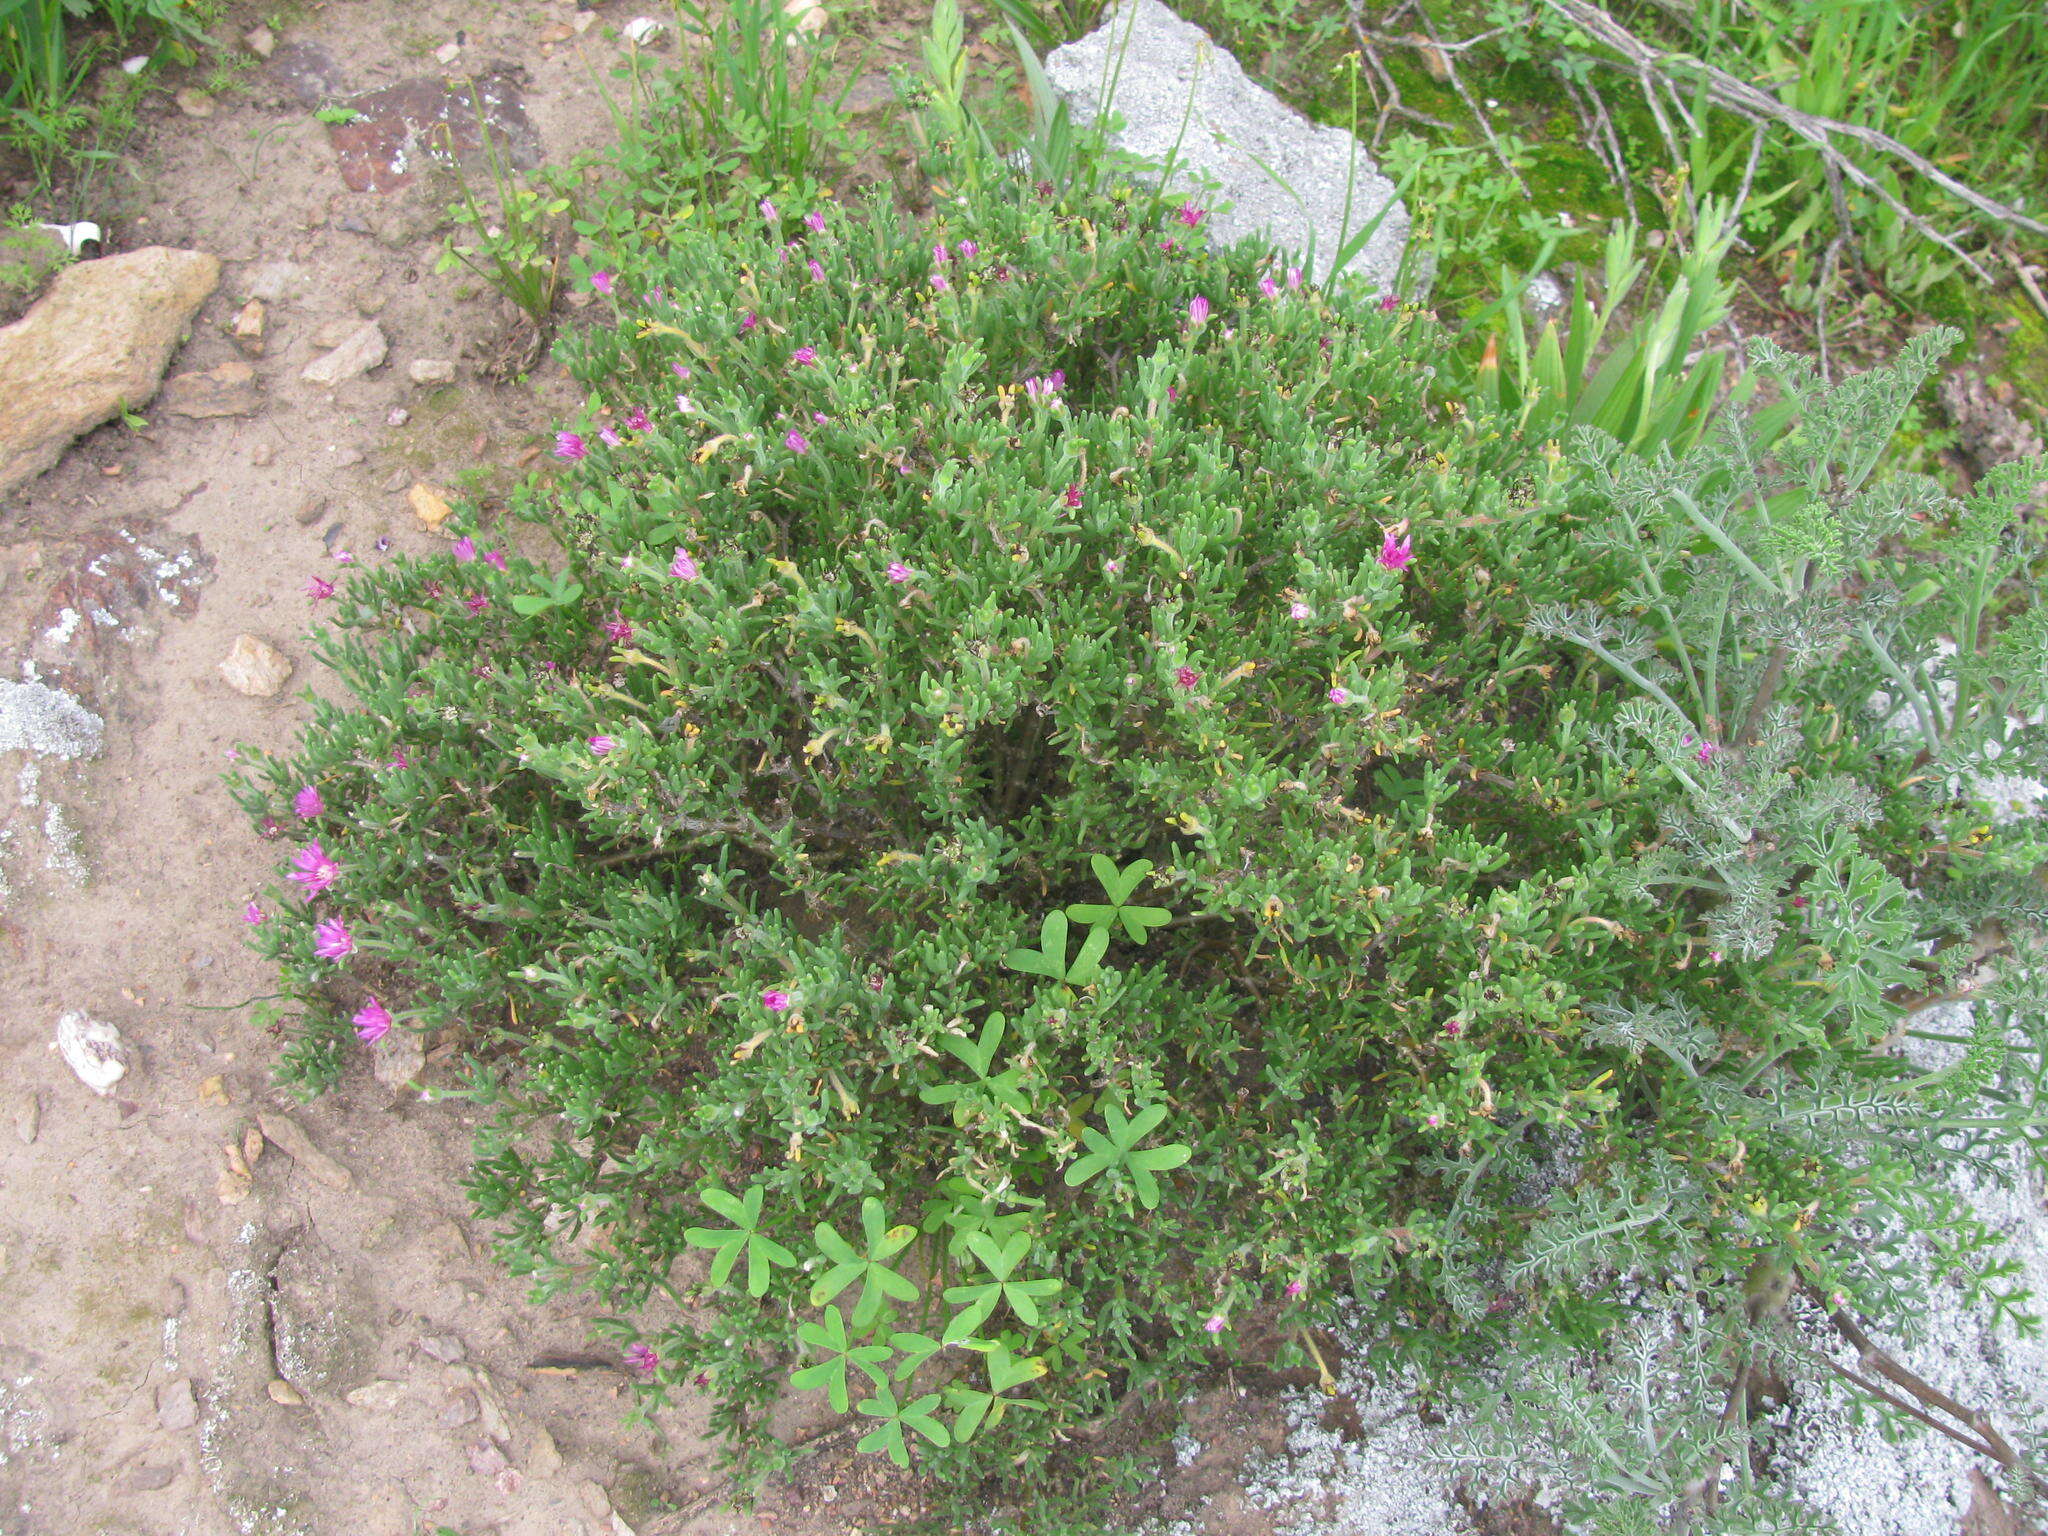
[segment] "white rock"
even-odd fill
[[[260,638],[249,634],[241,634],[235,639],[227,655],[218,665],[219,673],[232,689],[248,697],[268,698],[277,696],[293,670],[293,662],[281,652]]]
[[[417,385],[442,384],[452,382],[457,374],[454,360],[433,358],[416,358],[408,364],[407,372],[412,382]]]
[[[56,1044],[65,1061],[79,1078],[98,1095],[106,1096],[127,1072],[128,1052],[119,1030],[114,1026],[75,1011],[63,1014],[57,1025]]]
[[[460,45],[451,41],[443,45],[436,50],[435,57],[443,66],[453,66],[459,58],[462,52]]]
[[[624,37],[637,46],[645,46],[663,30],[663,24],[654,18],[641,16],[628,21],[621,30]]]
[[[304,381],[321,386],[332,387],[366,372],[382,363],[388,352],[388,344],[380,325],[370,320],[354,330],[330,352],[307,366],[300,375]]]

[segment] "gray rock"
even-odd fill
[[[160,1426],[167,1431],[180,1431],[192,1428],[198,1422],[198,1406],[189,1380],[181,1377],[160,1386],[157,1395],[157,1412]]]
[[[407,366],[408,375],[414,384],[423,386],[450,383],[456,377],[456,364],[452,359],[415,358]]]
[[[342,1268],[334,1254],[307,1233],[283,1248],[271,1273],[269,1312],[275,1369],[263,1375],[281,1377],[303,1393],[360,1389],[377,1354],[378,1331],[358,1276]]]
[[[38,682],[16,682],[0,678],[0,753],[21,750],[66,760],[98,756],[105,732],[102,720],[70,694]]]
[[[388,353],[388,344],[380,325],[369,320],[354,330],[330,352],[306,367],[301,376],[307,382],[322,386],[331,387],[366,372],[382,363]]]
[[[1053,51],[1045,61],[1046,76],[1080,127],[1112,108],[1125,122],[1110,144],[1160,163],[1180,144],[1171,190],[1212,208],[1212,237],[1224,244],[1261,236],[1278,249],[1299,256],[1316,281],[1327,280],[1336,251],[1385,208],[1387,215],[1343,269],[1375,291],[1394,287],[1410,228],[1409,215],[1359,139],[1343,129],[1315,124],[1248,79],[1231,53],[1155,0],[1121,0],[1095,32]],[[1193,172],[1220,182],[1220,193],[1207,193]]]
[[[262,398],[256,387],[254,370],[247,362],[230,359],[209,370],[175,375],[165,382],[160,399],[163,409],[171,414],[195,419],[227,416],[237,417],[252,415],[261,407]]]
[[[273,261],[254,267],[246,274],[244,287],[248,296],[267,305],[274,305],[294,296],[307,285],[308,277],[306,270],[297,264],[287,261]]]

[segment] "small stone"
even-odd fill
[[[600,1483],[587,1478],[577,1485],[577,1492],[579,1499],[590,1518],[595,1521],[605,1522],[613,1511],[608,1494]]]
[[[190,87],[177,90],[174,99],[179,110],[187,116],[198,119],[210,118],[214,113],[214,98],[204,91]]]
[[[197,1095],[201,1102],[218,1106],[225,1106],[230,1102],[223,1075],[215,1074],[203,1079],[198,1088]]]
[[[32,1089],[19,1096],[16,1106],[14,1120],[17,1137],[25,1145],[33,1145],[39,1133],[40,1115],[40,1096]]]
[[[332,387],[366,372],[382,363],[388,352],[388,344],[381,328],[374,320],[364,323],[330,352],[307,366],[301,373],[302,380],[319,386]]]
[[[555,23],[543,29],[539,35],[538,42],[544,46],[569,40],[575,34],[567,24]]]
[[[268,305],[280,303],[307,285],[307,273],[304,267],[290,261],[273,261],[252,268],[247,275],[245,287],[251,297]]]
[[[176,1478],[178,1470],[176,1463],[144,1464],[130,1471],[122,1480],[123,1489],[130,1492],[156,1492],[166,1487]]]
[[[260,1131],[252,1126],[245,1129],[241,1147],[242,1156],[247,1167],[252,1168],[257,1165],[262,1155],[264,1143],[264,1139]]]
[[[230,327],[230,334],[239,341],[258,340],[264,337],[267,319],[267,311],[262,299],[251,298],[238,312]]]
[[[249,50],[260,58],[267,60],[272,56],[276,45],[275,35],[267,25],[258,24],[243,35],[243,43]]]
[[[293,671],[292,660],[263,640],[250,634],[241,634],[235,639],[227,655],[219,664],[220,675],[233,690],[248,697],[270,698],[278,695]],[[220,1080],[216,1077],[207,1081],[218,1084]]]
[[[432,486],[420,482],[414,484],[408,494],[408,501],[417,518],[429,529],[436,529],[451,515],[452,509],[442,493]]]
[[[107,1096],[128,1070],[128,1050],[117,1027],[79,1012],[67,1012],[58,1021],[56,1036],[57,1046],[66,1063],[83,1082],[97,1094]]]
[[[353,335],[360,328],[359,321],[344,317],[328,320],[314,332],[310,339],[313,346],[323,349],[331,349],[339,346]]]
[[[398,406],[389,412],[386,419],[387,427],[396,428],[405,426],[411,418],[409,410]]]
[[[510,1426],[501,1406],[479,1378],[477,1394],[483,1430],[490,1439],[501,1444],[510,1444],[512,1436]]]
[[[319,520],[326,510],[327,502],[326,497],[312,495],[305,498],[294,515],[297,523],[302,526],[309,526]]]
[[[267,1385],[266,1390],[270,1400],[282,1406],[293,1407],[304,1405],[304,1399],[301,1393],[288,1381],[281,1378],[274,1378]]]
[[[365,284],[354,291],[352,300],[359,314],[366,318],[375,316],[385,308],[389,300],[389,294],[381,288],[372,284]]]
[[[503,1451],[491,1440],[480,1440],[468,1446],[467,1457],[471,1471],[481,1476],[494,1476],[508,1469],[510,1464]]]
[[[438,48],[435,52],[435,59],[445,67],[452,67],[458,60],[462,51],[460,45],[451,41]]]
[[[211,370],[175,375],[164,383],[160,398],[162,407],[171,414],[194,419],[251,415],[261,407],[262,398],[255,386],[255,371],[247,362],[235,359],[221,363]]]
[[[350,1391],[346,1395],[346,1401],[351,1405],[385,1411],[395,1408],[404,1396],[404,1386],[399,1382],[379,1379]]]
[[[353,1180],[348,1169],[315,1147],[303,1129],[288,1117],[278,1112],[259,1112],[258,1120],[264,1135],[290,1157],[312,1177],[334,1189],[345,1190],[351,1187]]]
[[[574,32],[577,36],[585,33],[595,24],[597,17],[594,11],[580,10],[574,16],[572,22]]]
[[[395,1028],[374,1042],[371,1049],[373,1075],[379,1084],[395,1092],[410,1087],[424,1069],[425,1055],[423,1043],[419,1035],[410,1029]]]
[[[456,364],[452,359],[429,358],[414,358],[407,366],[408,376],[415,385],[425,386],[452,383],[456,376]]]
[[[445,1364],[458,1364],[464,1360],[467,1353],[461,1340],[451,1335],[425,1335],[418,1340],[420,1350]]]
[[[269,442],[258,442],[249,451],[249,462],[256,467],[266,467],[273,461],[275,450]]]
[[[473,1395],[465,1391],[458,1391],[452,1398],[447,1407],[443,1409],[439,1421],[443,1427],[455,1428],[474,1422],[479,1414]]]
[[[216,1185],[217,1197],[221,1204],[229,1206],[239,1205],[248,1199],[253,1189],[253,1181],[245,1167],[239,1168],[229,1166],[223,1168],[217,1176]]]
[[[560,1471],[563,1464],[563,1457],[552,1435],[544,1426],[536,1425],[525,1459],[528,1472],[535,1477],[550,1478]]]
[[[189,1380],[181,1377],[163,1385],[157,1392],[157,1413],[160,1426],[168,1431],[180,1431],[192,1428],[198,1422],[198,1406]]]

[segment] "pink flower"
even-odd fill
[[[1412,538],[1404,537],[1397,542],[1391,531],[1384,535],[1382,548],[1378,557],[1379,563],[1385,568],[1396,571],[1405,569],[1412,559]]]
[[[763,197],[758,206],[758,210],[764,221],[775,222],[779,216],[777,208],[770,200]]]
[[[960,241],[957,247],[957,253],[962,260],[972,261],[978,256],[979,250],[977,243],[970,239]]]
[[[503,551],[497,549],[493,549],[483,553],[481,557],[484,563],[500,571],[505,571],[508,567],[507,558]]]
[[[1722,951],[1716,950],[1709,951],[1709,960],[1714,963],[1720,963],[1723,959]]]
[[[369,1045],[374,1043],[388,1033],[392,1026],[393,1020],[387,1009],[372,995],[367,998],[365,1003],[353,1016],[352,1022],[359,1039]]]
[[[1378,307],[1381,312],[1392,312],[1398,309],[1400,300],[1397,295],[1390,291],[1382,296],[1378,302]]]
[[[308,596],[315,601],[330,599],[335,595],[336,589],[334,583],[316,575],[309,578],[305,589]]]
[[[661,1363],[658,1353],[649,1345],[643,1342],[637,1342],[626,1349],[624,1356],[625,1364],[644,1380],[653,1378]]]
[[[1297,1278],[1289,1281],[1284,1288],[1286,1296],[1291,1299],[1300,1297],[1306,1290],[1305,1282]]]
[[[810,258],[806,264],[813,281],[822,282],[826,280],[826,274],[821,262],[815,258]]]
[[[1178,251],[1178,242],[1169,238],[1160,242],[1159,248],[1163,254],[1172,255]]]
[[[1199,680],[1199,673],[1193,668],[1184,665],[1177,668],[1174,675],[1177,683],[1183,690],[1191,691],[1196,687]]]
[[[295,813],[301,820],[310,820],[319,817],[325,809],[323,800],[317,788],[308,784],[295,794],[292,804]]]
[[[1431,1128],[1440,1128],[1443,1122],[1441,1115],[1433,1113],[1425,1116],[1424,1121],[1425,1125]]]
[[[260,821],[259,828],[261,835],[267,838],[274,838],[280,835],[283,829],[280,823],[274,817],[266,816]]]
[[[1795,909],[1804,909],[1808,904],[1808,899],[1802,895],[1795,895],[1791,900],[1791,906]]]
[[[938,243],[933,246],[933,259],[935,264],[944,265],[951,260],[946,244]]]
[[[256,901],[252,900],[246,904],[243,913],[243,921],[251,926],[261,924],[267,920],[267,915]]]
[[[791,429],[786,435],[784,441],[787,448],[794,453],[801,455],[809,451],[810,445],[807,439],[798,431]]]
[[[1227,1326],[1227,1320],[1221,1313],[1209,1317],[1203,1324],[1204,1331],[1212,1335],[1220,1334]]]
[[[889,581],[896,584],[902,584],[907,582],[912,578],[913,572],[908,566],[899,561],[891,561],[886,568],[886,574]]]
[[[603,734],[590,736],[587,744],[593,756],[602,757],[610,753],[614,748],[616,744],[613,738]]]
[[[793,365],[806,366],[816,362],[817,356],[816,349],[808,345],[803,345],[794,350],[791,360]]]
[[[357,944],[340,918],[330,918],[316,925],[314,932],[314,954],[320,959],[338,960],[354,952]]]
[[[605,622],[602,627],[608,639],[617,644],[626,644],[632,640],[634,633],[633,625],[624,619],[619,611],[615,610],[613,617]]]
[[[319,840],[314,840],[294,854],[292,861],[294,867],[287,879],[301,888],[302,894],[308,900],[333,884],[340,872],[339,867],[326,852]]]
[[[692,369],[688,366],[679,362],[671,364],[672,372],[680,379],[687,381],[692,377]]]
[[[1461,1035],[1463,1026],[1460,1020],[1453,1018],[1445,1022],[1443,1031],[1446,1036],[1455,1038]]]
[[[690,396],[685,393],[678,393],[675,397],[675,404],[678,411],[683,414],[693,414],[696,409],[694,402]]]
[[[1083,501],[1083,493],[1082,486],[1078,483],[1072,483],[1067,486],[1064,493],[1064,501],[1067,508],[1076,509],[1081,508]]]
[[[822,233],[826,225],[825,217],[821,212],[814,210],[805,215],[803,222],[814,233]]]
[[[354,554],[348,550],[337,548],[331,552],[330,558],[341,564],[352,564],[356,561]]]
[[[755,328],[759,323],[757,315],[751,311],[745,311],[739,326],[740,333],[744,334]],[[818,267],[817,263],[813,262],[814,276],[822,276],[822,269]]]
[[[617,447],[621,445],[622,440],[616,430],[609,425],[602,426],[598,433],[600,440],[610,447]]]
[[[935,272],[931,277],[930,281],[933,289],[938,292],[946,292],[950,287],[950,283],[944,274]]]
[[[644,409],[637,406],[629,411],[624,418],[624,424],[628,429],[638,432],[643,432],[651,429],[652,424]]]
[[[598,293],[609,296],[614,292],[614,280],[612,274],[605,270],[600,269],[591,273],[589,279],[591,287]]]
[[[581,436],[573,431],[562,430],[557,433],[554,454],[557,458],[567,461],[580,460],[588,454],[587,446]]]
[[[1290,617],[1297,621],[1309,621],[1312,617],[1312,611],[1307,603],[1297,600],[1290,605]]]
[[[825,413],[813,411],[812,416],[812,420],[816,423],[821,425],[829,422],[830,418]]]
[[[394,750],[388,762],[388,766],[395,770],[402,770],[410,767],[410,759],[401,747]]]
[[[793,1005],[793,996],[783,989],[771,988],[763,991],[761,995],[762,1006],[769,1012],[778,1014],[788,1011]]]
[[[1349,696],[1348,691],[1340,686],[1334,686],[1328,690],[1328,697],[1331,703],[1338,706],[1342,706],[1348,702]]]
[[[459,563],[470,563],[478,557],[474,539],[466,535],[454,541],[451,549],[454,559]]]
[[[1697,761],[1703,764],[1709,762],[1712,757],[1723,749],[1714,743],[1708,742],[1701,745],[1696,755]]]
[[[478,593],[469,595],[465,600],[465,605],[471,614],[480,616],[489,606],[489,599],[485,594]]]
[[[1290,290],[1298,290],[1302,285],[1303,279],[1301,269],[1297,267],[1288,267],[1286,276],[1287,284]]]
[[[685,581],[694,581],[700,578],[700,570],[698,564],[683,548],[677,547],[668,572],[674,578]]]
[[[1262,296],[1270,300],[1278,298],[1279,288],[1272,276],[1268,274],[1260,279],[1258,286]]]
[[[1189,302],[1188,309],[1189,321],[1192,326],[1199,326],[1209,318],[1211,307],[1206,297],[1198,295]]]

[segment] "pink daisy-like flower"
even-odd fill
[[[410,767],[410,759],[402,748],[395,748],[388,762],[388,766],[395,770],[402,770]]]
[[[627,1348],[623,1355],[626,1365],[644,1380],[652,1378],[659,1369],[661,1362],[659,1355],[651,1346],[643,1342],[637,1342]]]
[[[651,429],[652,423],[643,408],[635,406],[624,416],[624,424],[630,431],[643,432]]]
[[[1334,686],[1328,690],[1329,701],[1333,704],[1339,706],[1345,705],[1349,698],[1348,690],[1340,686]]]
[[[334,583],[316,575],[309,578],[305,590],[308,596],[316,602],[332,598],[337,590]]]
[[[978,257],[979,249],[977,243],[970,239],[960,241],[956,249],[959,257],[964,260],[971,261]]]
[[[758,210],[764,221],[774,222],[780,217],[777,208],[770,200],[763,198],[758,205]]]
[[[679,379],[687,381],[692,377],[693,372],[690,366],[677,362],[671,364],[671,370]]]
[[[429,580],[422,585],[422,596],[429,600],[437,600],[443,595],[444,589],[441,583],[437,581]]]
[[[605,621],[602,627],[608,639],[617,644],[627,644],[633,639],[634,627],[616,609],[611,619]]]
[[[242,916],[243,921],[247,924],[254,926],[267,921],[267,914],[256,901],[250,900],[245,906]]]
[[[758,316],[752,311],[745,311],[742,317],[739,328],[740,332],[744,334],[757,327],[759,323]]]
[[[1299,1298],[1306,1290],[1305,1282],[1297,1278],[1289,1281],[1284,1288],[1285,1295],[1291,1299]]]
[[[1190,202],[1183,202],[1177,213],[1178,220],[1185,226],[1191,229],[1199,227],[1207,213]]]
[[[288,880],[301,888],[302,895],[308,900],[331,886],[339,876],[339,867],[326,852],[320,841],[314,840],[294,854],[292,859],[293,869],[287,876]]]
[[[1290,608],[1290,617],[1297,621],[1309,621],[1312,617],[1312,611],[1307,603],[1298,600],[1291,603]]]
[[[1290,290],[1298,290],[1302,286],[1303,276],[1300,267],[1288,267],[1286,277],[1287,285]]]
[[[814,347],[807,345],[797,347],[791,357],[792,364],[798,366],[805,366],[815,363],[817,359],[817,353]]]
[[[1708,762],[1723,749],[1714,743],[1708,742],[1702,744],[1696,754],[1697,761],[1703,764]]]
[[[307,785],[296,793],[292,802],[294,812],[301,820],[312,820],[323,814],[325,808],[323,799],[316,786]]]
[[[490,606],[490,600],[486,595],[479,593],[468,596],[465,600],[465,605],[472,615],[480,615]]]
[[[373,1044],[390,1031],[393,1021],[389,1012],[374,995],[366,997],[366,1002],[353,1016],[352,1021],[358,1038],[367,1044]]]
[[[1425,1125],[1431,1128],[1440,1128],[1443,1122],[1440,1114],[1433,1113],[1425,1116],[1424,1121]]]
[[[1444,1035],[1455,1038],[1462,1034],[1463,1025],[1461,1020],[1453,1018],[1447,1021],[1443,1028]]]
[[[508,569],[508,562],[505,553],[497,548],[483,552],[481,558],[484,563],[502,572]]]
[[[1791,900],[1791,906],[1795,909],[1804,909],[1808,904],[1808,899],[1802,895],[1795,895]]]
[[[692,414],[697,410],[692,397],[685,393],[678,393],[675,397],[675,404],[678,411],[683,414]]]
[[[614,739],[607,735],[592,735],[588,740],[587,744],[593,756],[602,757],[613,751],[616,744]]]
[[[1381,312],[1392,312],[1398,309],[1400,300],[1397,295],[1390,291],[1382,296],[1378,302],[1378,307]]]
[[[1079,483],[1071,483],[1066,488],[1064,494],[1065,505],[1070,509],[1079,509],[1083,503],[1083,489]]]
[[[1269,274],[1262,277],[1258,285],[1260,293],[1269,300],[1276,299],[1279,293],[1279,288],[1273,277]]]
[[[614,292],[614,279],[610,272],[600,269],[591,273],[589,278],[590,286],[598,293],[609,296]]]
[[[1397,541],[1392,533],[1388,532],[1384,535],[1382,548],[1378,556],[1379,563],[1385,568],[1396,571],[1404,570],[1413,558],[1412,538],[1404,537]]]
[[[352,552],[345,549],[337,548],[331,552],[330,558],[336,562],[345,565],[354,563],[356,558]]]
[[[819,282],[826,281],[826,274],[821,262],[815,258],[810,258],[807,263],[807,268],[813,280]]]
[[[316,925],[314,932],[314,953],[319,959],[338,960],[354,952],[357,944],[341,918],[330,918]]]
[[[951,260],[946,244],[938,243],[933,246],[933,259],[936,264],[943,265]]]
[[[1178,250],[1178,242],[1172,239],[1167,239],[1160,242],[1159,248],[1162,253],[1170,255],[1175,254]]]
[[[950,285],[949,281],[943,273],[934,272],[930,279],[931,287],[938,292],[949,291]]]
[[[668,573],[674,578],[685,581],[696,581],[701,574],[697,562],[682,548],[678,547],[675,551]]]
[[[621,445],[622,440],[616,430],[607,425],[600,428],[598,435],[601,441],[610,447],[617,447]]]
[[[800,455],[809,452],[810,442],[798,431],[791,429],[786,435],[784,441],[786,447],[792,452]]]
[[[805,214],[803,222],[814,233],[822,233],[826,226],[826,221],[822,212],[814,210]]]
[[[554,454],[557,458],[567,461],[582,460],[587,454],[588,450],[584,439],[574,431],[562,430],[556,434]]]
[[[1189,301],[1188,310],[1190,325],[1198,326],[1206,322],[1211,312],[1210,301],[1205,297],[1199,295]]]
[[[468,563],[477,559],[477,550],[473,538],[466,535],[455,540],[451,548],[452,555],[458,563]]]
[[[891,561],[886,568],[886,574],[889,581],[896,584],[902,584],[907,582],[914,576],[911,568],[899,561]]]
[[[1177,683],[1183,690],[1192,691],[1196,686],[1199,680],[1199,673],[1193,668],[1184,665],[1177,668],[1174,675]]]
[[[265,816],[259,824],[260,834],[266,838],[274,838],[282,834],[283,827],[274,817]]]
[[[785,990],[770,987],[761,993],[761,1004],[767,1012],[779,1014],[788,1011],[793,1005],[794,1000],[791,994]]]
[[[1215,1314],[1206,1319],[1203,1325],[1204,1331],[1212,1335],[1220,1334],[1228,1326],[1226,1318],[1220,1314]]]

